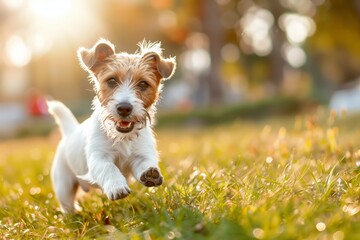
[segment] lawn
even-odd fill
[[[147,188],[136,182],[129,183],[133,191],[125,200],[109,201],[98,189],[80,197],[79,203],[83,210],[79,213],[65,215],[60,212],[51,187],[49,171],[59,135],[54,133],[44,138],[28,138],[1,142],[0,147],[0,239],[7,239],[141,239],[335,239],[360,239],[360,130],[359,117],[336,116],[325,111],[318,111],[313,115],[305,115],[257,120],[240,120],[211,126],[182,128],[178,126],[160,128],[156,131],[161,157],[161,166],[165,181],[160,188]]]

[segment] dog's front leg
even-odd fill
[[[114,163],[113,156],[109,154],[101,152],[94,152],[89,155],[88,160],[88,172],[85,176],[79,177],[96,184],[101,187],[103,191],[109,199],[114,200],[120,199],[126,197],[131,191],[124,176],[123,175]]]
[[[133,154],[130,160],[130,164],[133,175],[139,182],[148,187],[157,186],[161,185],[163,181],[163,177],[161,174],[160,169],[158,165],[158,153],[156,147],[156,142],[152,132],[150,128],[147,128],[143,130],[142,134],[138,137],[134,143],[133,148]]]
[[[146,157],[138,155],[132,159],[132,161],[131,165],[134,177],[141,183],[146,186],[149,187],[158,186],[162,184],[163,180],[163,176],[161,174],[159,166],[158,168],[158,164],[157,160],[149,158],[149,156]]]

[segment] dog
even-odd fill
[[[132,175],[138,181],[148,187],[158,186],[162,184],[163,178],[158,165],[158,154],[152,126],[153,119],[156,112],[156,104],[162,89],[163,81],[170,78],[174,73],[176,66],[175,57],[163,58],[161,44],[143,41],[138,44],[139,50],[132,54],[124,52],[116,53],[114,45],[106,39],[100,39],[91,49],[81,48],[76,52],[81,66],[88,74],[96,95],[93,101],[93,112],[91,116],[80,124],[71,112],[63,103],[53,100],[48,100],[48,110],[59,126],[62,138],[57,147],[51,171],[51,177],[55,194],[63,212],[75,212],[74,201],[79,185],[86,193],[92,186],[100,188],[107,197],[112,200],[122,199],[129,195],[131,191],[126,180]]]

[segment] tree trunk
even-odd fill
[[[200,7],[202,20],[203,32],[208,36],[210,44],[209,48],[209,52],[211,60],[210,72],[208,72],[208,76],[206,76],[209,87],[210,105],[217,105],[221,104],[224,100],[224,93],[221,76],[220,75],[220,66],[222,61],[221,54],[221,49],[223,45],[224,29],[223,29],[219,20],[220,16],[220,12],[218,4],[213,0],[202,0]]]
[[[273,94],[276,94],[280,92],[284,77],[284,68],[286,63],[281,54],[281,49],[285,41],[285,37],[284,34],[277,24],[279,18],[284,11],[283,11],[282,7],[278,1],[269,1],[269,9],[272,13],[274,17],[274,25],[272,29],[271,36],[272,37],[273,49],[270,55],[270,79],[273,84],[274,88]]]

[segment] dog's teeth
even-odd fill
[[[126,128],[130,127],[131,123],[132,122],[122,121],[121,121],[119,125],[121,128]]]

